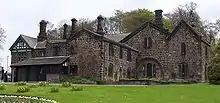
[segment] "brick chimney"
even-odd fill
[[[64,29],[63,34],[63,39],[67,39],[67,29],[68,25],[65,23],[63,26]]]
[[[105,34],[103,28],[104,30],[104,19],[100,14],[97,18],[98,22],[97,29],[97,33],[102,34],[100,35],[104,35]]]
[[[71,34],[74,34],[76,31],[76,25],[77,21],[74,17],[72,20],[71,18],[72,23]]]
[[[38,42],[43,41],[47,39],[46,29],[47,23],[45,20],[41,20],[40,24],[39,22],[40,26],[40,32],[37,38],[37,40]]]
[[[163,17],[162,13],[163,11],[159,9],[160,10],[155,10],[155,21],[154,21],[156,25],[160,26],[158,27],[163,27],[163,22],[162,21]]]

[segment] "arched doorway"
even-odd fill
[[[146,70],[147,68],[146,72],[147,76],[146,74],[147,77],[152,77],[153,75],[153,70],[152,65],[153,64],[149,63],[148,62],[147,66]]]
[[[147,78],[145,77],[149,78],[153,78],[152,77],[154,78],[161,77],[162,71],[162,67],[159,61],[153,58],[147,57],[146,58],[140,59],[138,62],[138,72],[139,70],[138,76],[140,77]]]

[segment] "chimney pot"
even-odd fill
[[[68,25],[66,23],[63,25],[64,29],[63,34],[63,39],[66,39],[67,37],[67,29]]]
[[[39,24],[40,24],[40,32],[38,36],[38,40],[37,38],[38,41],[43,41],[47,39],[46,34],[47,21],[43,20],[41,20]]]
[[[71,34],[74,34],[76,31],[76,25],[77,21],[74,17],[72,20],[71,18],[72,23]]]
[[[102,34],[100,35],[104,35],[104,30],[103,32],[104,24],[104,17],[103,19],[102,15],[99,15],[97,18],[98,22],[97,29],[97,33]]]
[[[155,24],[156,24],[161,27],[163,27],[163,21],[162,23],[163,15],[162,14],[163,10],[159,9],[160,10],[155,10]]]

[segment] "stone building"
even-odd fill
[[[40,31],[37,38],[21,35],[19,36],[10,49],[12,57],[11,60],[12,61],[11,65],[14,81],[54,81],[63,75],[73,75],[77,76],[90,77],[101,80],[114,81],[118,81],[122,79],[137,78],[149,78],[176,79],[176,78],[189,80],[206,81],[206,68],[210,53],[210,39],[197,32],[194,26],[183,21],[179,22],[178,26],[175,27],[171,33],[163,28],[162,17],[162,10],[156,10],[154,23],[150,22],[146,22],[131,33],[112,35],[106,35],[103,29],[104,19],[101,15],[97,17],[98,24],[97,25],[97,31],[91,31],[85,28],[80,30],[76,30],[77,19],[72,19],[72,25],[70,34],[67,30],[68,25],[64,24],[63,28],[64,28],[62,39],[56,40],[49,40],[47,37],[46,27],[47,23],[43,19],[40,23]]]

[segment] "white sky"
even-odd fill
[[[220,0],[0,0],[0,25],[5,29],[7,37],[4,46],[4,50],[0,50],[0,57],[3,58],[2,64],[6,69],[7,56],[10,56],[9,48],[17,38],[21,34],[25,34],[29,36],[36,37],[39,31],[38,24],[40,20],[46,20],[51,22],[56,25],[59,21],[64,20],[69,20],[74,17],[78,19],[82,17],[87,17],[91,19],[94,19],[100,14],[104,16],[109,16],[113,15],[114,11],[118,9],[121,10],[127,11],[139,8],[144,8],[149,9],[153,11],[157,9],[162,9],[166,13],[170,12],[180,4],[184,4],[188,2],[192,1],[198,4],[198,11],[202,19],[212,21],[218,18],[220,19]],[[10,64],[10,57],[9,59],[9,66]]]

